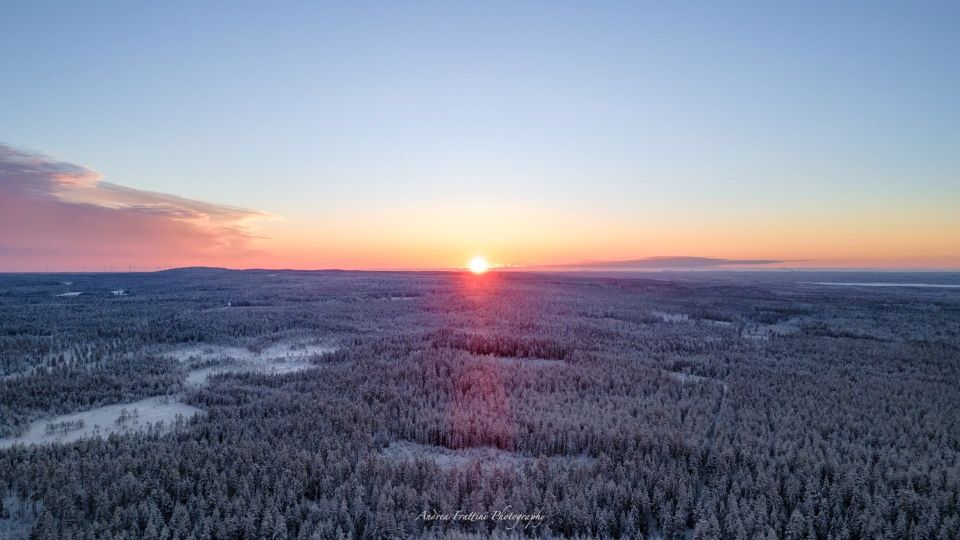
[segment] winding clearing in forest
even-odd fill
[[[148,398],[132,403],[114,404],[33,422],[27,433],[21,436],[0,439],[0,448],[8,448],[16,444],[32,445],[37,444],[67,443],[88,437],[105,437],[112,433],[124,434],[145,431],[151,425],[162,423],[168,427],[179,417],[187,419],[203,410],[184,403],[172,395]],[[63,427],[51,430],[50,426],[56,427],[58,425]]]
[[[17,444],[25,445],[66,443],[89,437],[106,437],[112,433],[123,434],[144,431],[150,426],[162,422],[168,426],[179,416],[190,418],[203,410],[182,402],[179,395],[163,395],[149,397],[136,402],[112,404],[92,409],[35,421],[23,436],[0,438],[0,448],[7,448]],[[230,363],[189,370],[185,382],[188,386],[197,387],[205,385],[209,376],[224,373],[255,373],[276,375],[296,372],[317,366],[309,361],[311,357],[336,350],[336,347],[314,344],[280,343],[256,352],[240,347],[206,346],[180,347],[164,353],[169,357],[185,362],[221,361]]]
[[[164,352],[163,355],[185,363],[220,362],[219,365],[202,367],[190,370],[185,381],[188,386],[198,387],[206,383],[209,376],[225,373],[255,373],[275,375],[291,373],[317,367],[309,361],[312,357],[336,351],[339,347],[326,345],[283,342],[265,348],[260,351],[252,351],[248,348],[229,346],[201,345],[175,348]]]

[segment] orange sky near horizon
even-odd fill
[[[316,211],[284,214],[268,209],[248,209],[112,184],[95,172],[66,162],[0,145],[0,229],[6,233],[0,242],[0,271],[148,269],[188,266],[217,266],[233,268],[360,269],[401,270],[463,268],[472,257],[482,254],[493,267],[521,269],[595,261],[612,261],[681,256],[736,260],[773,260],[774,264],[730,265],[752,269],[786,267],[797,268],[960,269],[960,216],[949,197],[925,199],[922,205],[897,205],[882,197],[865,197],[855,201],[798,202],[774,209],[760,202],[730,205],[701,198],[697,204],[666,199],[658,201],[615,201],[608,204],[557,203],[546,198],[536,203],[508,196],[454,201],[384,202],[338,208],[320,205]]]
[[[828,268],[899,268],[960,269],[960,233],[960,219],[942,215],[885,215],[879,218],[826,216],[805,226],[786,219],[757,220],[755,216],[710,223],[710,217],[678,223],[616,215],[582,215],[505,205],[494,208],[466,205],[438,209],[424,208],[370,214],[351,220],[348,228],[337,227],[338,220],[347,217],[333,215],[309,225],[287,222],[265,223],[265,231],[272,239],[263,243],[264,257],[241,263],[270,263],[274,266],[297,268],[411,269],[463,267],[472,256],[484,255],[492,265],[523,268],[572,263],[583,261],[608,261],[664,256],[690,256],[732,259],[770,259],[788,261],[763,267]]]
[[[752,264],[750,268],[801,268],[960,269],[960,216],[953,197],[936,192],[917,192],[909,205],[879,190],[831,198],[807,186],[792,196],[766,194],[745,198],[625,196],[579,201],[524,197],[508,192],[458,198],[425,198],[421,200],[379,200],[339,206],[306,198],[292,208],[247,208],[118,185],[93,170],[54,158],[0,145],[0,266],[0,270],[88,270],[193,266],[217,266],[233,268],[362,269],[418,269],[463,268],[473,256],[484,255],[493,267],[530,268],[593,261],[610,261],[681,256],[741,260],[774,260],[775,264]]]

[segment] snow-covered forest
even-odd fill
[[[960,538],[960,289],[830,286],[836,281],[909,281],[913,276],[778,272],[621,275],[299,272],[186,269],[145,274],[0,274],[0,537],[98,539],[547,538],[845,539]],[[543,520],[428,519],[423,516],[508,510]],[[956,275],[925,274],[924,283],[956,284]]]

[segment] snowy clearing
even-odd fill
[[[226,360],[232,360],[240,362],[256,362],[289,361],[303,360],[315,355],[336,351],[339,347],[317,344],[291,343],[285,342],[275,344],[257,351],[245,347],[213,345],[195,345],[180,347],[165,351],[162,355],[184,362],[193,361]]]
[[[536,458],[490,447],[461,449],[455,450],[443,447],[421,444],[408,441],[394,441],[380,451],[381,457],[397,461],[408,461],[425,460],[434,462],[439,468],[447,470],[466,467],[479,463],[481,468],[485,470],[496,469],[520,469],[525,464],[534,462]],[[566,461],[580,465],[591,465],[595,460],[585,455],[576,456],[552,456],[550,460]]]
[[[688,373],[678,372],[667,372],[670,377],[681,383],[685,384],[691,382],[696,383],[700,382],[711,381],[712,379],[702,376],[692,374]]]
[[[659,311],[653,311],[652,315],[661,319],[662,321],[670,323],[675,323],[687,321],[689,320],[689,315],[680,313],[678,314],[670,313]]]
[[[312,368],[318,368],[322,366],[305,361],[266,360],[268,361],[256,362],[248,361],[226,365],[202,368],[190,371],[185,379],[185,383],[190,386],[200,386],[206,384],[208,377],[225,373],[254,373],[274,375],[279,375],[301,371]]]
[[[745,328],[743,332],[743,337],[749,339],[768,340],[774,337],[781,337],[796,334],[801,331],[801,319],[796,318],[780,322],[775,324],[761,325]]]
[[[74,297],[78,296],[82,294],[82,292],[65,292],[67,293],[63,293],[55,295],[57,297]]]
[[[182,347],[167,351],[163,355],[182,362],[195,364],[214,361],[222,363],[220,365],[201,367],[190,371],[186,379],[186,384],[193,386],[204,385],[210,376],[225,373],[234,373],[251,372],[277,375],[295,372],[317,367],[309,361],[311,357],[329,352],[337,351],[337,347],[328,345],[295,343],[279,343],[258,351],[252,351],[248,348],[210,345]]]
[[[84,411],[33,422],[25,436],[0,438],[0,448],[8,448],[16,444],[43,444],[72,442],[83,438],[95,436],[105,437],[111,433],[130,433],[146,430],[150,424],[155,425],[161,422],[169,426],[180,416],[188,419],[202,410],[181,402],[172,396],[156,396],[131,403],[115,404]]]
[[[694,383],[710,382],[719,384],[725,393],[728,389],[727,383],[721,380],[699,375],[683,372],[667,371],[666,374],[682,384]]]

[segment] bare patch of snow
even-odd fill
[[[229,367],[211,367],[207,368],[203,368],[190,371],[185,379],[185,385],[197,387],[205,385],[209,376],[230,372]]]
[[[774,324],[761,325],[745,328],[743,332],[743,337],[749,339],[768,340],[774,337],[780,337],[795,334],[801,331],[800,318],[796,318],[785,321]]]
[[[89,437],[105,437],[111,433],[129,433],[142,431],[161,422],[169,426],[179,417],[189,418],[202,410],[181,402],[173,396],[156,396],[131,403],[115,404],[38,421],[32,423],[27,433],[18,437],[9,437],[0,439],[0,448],[8,448],[16,444],[30,445],[37,444],[66,443]]]
[[[208,377],[223,373],[237,373],[248,372],[279,375],[318,367],[310,362],[311,357],[338,350],[336,346],[287,342],[275,344],[260,350],[251,350],[247,348],[226,346],[198,346],[182,347],[167,351],[163,355],[194,365],[218,361],[218,365],[200,367],[189,372],[185,383],[192,386],[200,386],[206,383]]]
[[[275,344],[260,350],[253,350],[245,347],[213,345],[196,345],[184,347],[178,347],[161,353],[161,355],[184,362],[191,361],[230,360],[241,362],[252,361],[256,362],[301,360],[313,356],[335,351],[339,348],[334,346],[318,344],[292,343],[285,342]]]
[[[381,457],[396,461],[415,461],[420,460],[433,461],[439,468],[447,470],[472,466],[478,462],[483,470],[501,469],[519,469],[528,463],[533,463],[536,458],[490,447],[472,448],[453,450],[448,448],[430,445],[425,445],[408,441],[394,441],[380,451]],[[581,465],[591,465],[595,460],[585,455],[576,456],[553,456],[548,459],[565,461]]]
[[[185,379],[185,383],[190,386],[201,386],[207,383],[207,379],[211,376],[226,373],[255,373],[273,375],[292,373],[308,369],[322,367],[307,361],[280,361],[255,362],[247,361],[225,365],[202,368],[190,371]]]
[[[660,318],[663,322],[674,323],[684,322],[689,320],[689,316],[686,314],[676,314],[659,311],[653,311],[652,314],[656,317]]]
[[[74,297],[79,296],[83,293],[81,292],[68,292],[59,294],[55,295],[58,297]]]
[[[668,376],[682,384],[695,383],[717,383],[723,389],[724,393],[729,389],[727,383],[721,380],[709,377],[684,372],[666,371]]]
[[[707,377],[683,372],[667,372],[670,377],[679,382],[683,384],[689,383],[693,383],[706,382],[712,381],[712,379]]]

